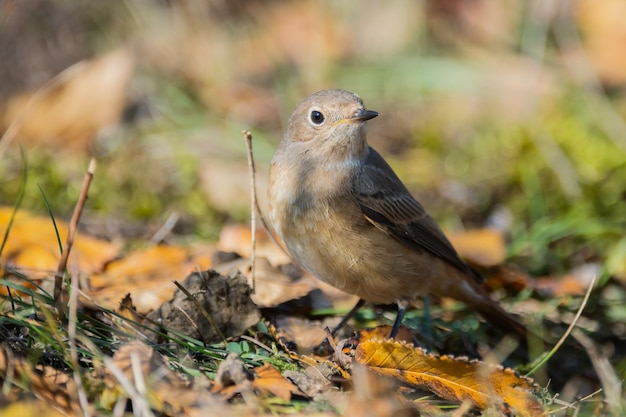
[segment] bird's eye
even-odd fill
[[[313,124],[318,125],[322,125],[324,122],[325,118],[323,114],[319,111],[315,110],[313,110],[310,115],[310,119]]]

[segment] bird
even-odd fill
[[[366,140],[366,123],[380,114],[365,108],[362,99],[355,93],[338,89],[317,91],[299,101],[288,120],[281,140],[271,160],[268,185],[269,221],[294,261],[317,278],[345,292],[357,295],[361,299],[356,308],[364,301],[382,304],[398,303],[398,312],[390,336],[395,337],[410,303],[419,296],[433,295],[453,298],[464,302],[505,333],[524,338],[526,334],[525,326],[493,300],[481,285],[482,276],[462,260],[437,223],[411,193],[384,159]]]

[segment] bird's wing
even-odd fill
[[[437,224],[428,214],[423,207],[409,192],[391,168],[375,150],[370,147],[368,157],[353,182],[353,190],[361,210],[368,220],[376,226],[409,247],[419,250],[426,250],[480,281],[480,276],[461,260],[453,247]]]

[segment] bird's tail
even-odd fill
[[[466,276],[462,276],[462,273],[457,273],[458,282],[453,288],[449,288],[451,292],[450,296],[459,300],[463,301],[479,313],[491,324],[498,328],[504,333],[516,336],[522,343],[526,342],[528,335],[528,331],[525,325],[512,315],[503,309],[496,301],[492,300],[487,292],[482,288],[480,284]]]
[[[525,342],[528,336],[528,331],[525,325],[512,315],[506,311],[485,293],[482,301],[470,305],[485,318],[488,322],[496,327],[504,333],[517,336],[521,341]]]

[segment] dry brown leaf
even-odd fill
[[[508,265],[502,265],[490,270],[493,272],[489,275],[486,283],[489,288],[503,288],[514,293],[517,293],[531,286],[532,281],[528,274]]]
[[[283,377],[277,369],[272,365],[266,362],[266,364],[254,370],[256,376],[253,385],[262,394],[268,393],[287,401],[291,399],[293,395],[297,395],[303,397],[307,396],[299,390],[297,386],[290,381]]]
[[[239,225],[227,225],[221,230],[218,245],[218,249],[226,252],[234,252],[248,259],[251,254],[251,230],[249,226]],[[255,256],[265,258],[273,265],[278,265],[290,263],[291,261],[290,257],[278,246],[264,229],[257,229],[256,234],[256,241]]]
[[[194,272],[178,284],[184,291],[179,288],[175,291],[173,297],[148,314],[148,321],[165,332],[171,331],[201,340],[206,343],[218,343],[224,338],[239,337],[260,320],[260,314],[257,307],[250,298],[251,289],[245,277],[238,273],[226,276],[213,270]],[[153,334],[154,341],[167,343],[170,339],[158,334]]]
[[[5,129],[14,122],[18,128],[18,135],[26,144],[41,144],[62,149],[87,150],[91,141],[101,128],[117,123],[125,105],[128,86],[134,67],[134,56],[126,49],[118,49],[90,61],[82,62],[67,70],[54,86],[34,93],[24,93],[9,100],[4,114],[0,114],[0,128]]]
[[[76,395],[76,388],[74,382],[70,376],[50,366],[38,366],[34,367],[26,360],[20,357],[16,357],[9,351],[0,347],[0,379],[7,381],[18,381],[21,387],[28,386],[37,397],[42,399],[51,406],[62,410],[68,413],[76,413],[78,404],[73,397]]]
[[[447,356],[435,356],[411,345],[390,340],[385,341],[371,340],[359,344],[356,349],[355,358],[359,363],[366,365],[378,373],[400,379],[414,385],[425,387],[442,398],[459,402],[470,401],[476,406],[482,409],[494,404],[505,409],[513,409],[518,416],[544,416],[545,412],[530,392],[536,388],[530,380],[516,375],[512,370],[488,365],[482,362]]]
[[[262,307],[274,307],[285,302],[300,298],[310,293],[313,289],[317,288],[317,281],[307,274],[303,274],[299,277],[291,277],[278,267],[272,266],[267,259],[257,257],[255,267],[255,281],[254,286],[255,290],[251,297],[257,306]],[[237,259],[235,261],[216,266],[215,270],[225,275],[230,275],[236,272],[243,274],[248,280],[248,284],[252,287],[251,261],[248,259]]]
[[[219,366],[212,392],[218,393],[225,399],[229,399],[238,394],[246,394],[254,392],[258,395],[265,396],[270,395],[289,401],[294,394],[299,396],[306,397],[306,395],[294,384],[281,375],[279,371],[271,364],[267,363],[255,369],[251,372],[245,369],[243,362],[238,355],[231,353]]]
[[[150,347],[139,341],[132,341],[119,349],[114,356],[112,362],[108,365],[104,379],[106,387],[101,397],[101,404],[105,407],[110,408],[121,398],[130,398],[134,396],[125,390],[120,382],[121,377],[112,371],[113,366],[122,372],[124,378],[147,400],[151,408],[168,415],[182,413],[186,414],[190,412],[195,415],[195,411],[204,407],[212,407],[219,406],[207,391],[195,388],[185,381],[177,374],[169,368],[168,364],[164,358]]]
[[[487,267],[498,265],[505,261],[506,249],[504,237],[500,231],[488,228],[486,229],[473,230],[450,234],[449,233],[448,238],[460,255],[476,265]]]
[[[277,333],[276,337],[282,340],[287,341],[293,346],[297,347],[297,350],[302,353],[309,353],[324,340],[327,335],[323,323],[294,315],[281,315],[276,318]]]

